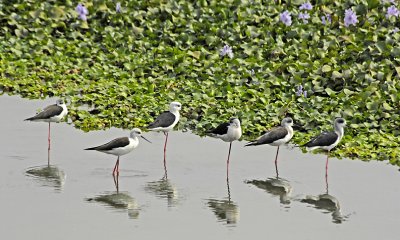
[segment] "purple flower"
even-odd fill
[[[309,2],[305,2],[307,3],[303,3],[299,8],[301,10],[312,10],[312,6],[313,7],[311,3]]]
[[[233,58],[234,55],[232,49],[229,45],[225,45],[220,51],[220,56],[223,57],[226,55],[228,55],[228,57]]]
[[[290,26],[292,24],[291,13],[289,11],[285,10],[284,12],[280,14],[280,21],[282,21],[286,26]]]
[[[86,21],[87,19],[86,15],[89,13],[87,9],[83,4],[79,3],[76,8],[76,12],[78,13],[80,19]]]
[[[303,86],[301,85],[300,84],[297,88],[296,94],[298,97],[302,96],[307,97],[307,91],[305,90],[303,90]]]
[[[398,9],[397,10],[396,6],[393,5],[391,6],[387,9],[386,18],[390,18],[390,16],[393,16],[398,17],[400,13]]]
[[[349,8],[350,9],[345,10],[344,25],[347,27],[351,25],[356,25],[356,23],[358,23],[357,15],[353,12],[353,10]]]
[[[392,31],[393,35],[394,34],[400,31],[400,29],[397,27],[395,27]]]
[[[308,13],[304,13],[300,12],[298,16],[298,18],[303,20],[304,23],[308,23],[308,18],[309,20],[310,16]]]
[[[322,24],[326,25],[331,23],[331,18],[330,14],[326,14],[325,16],[321,16],[321,18]]]
[[[121,12],[121,4],[122,3],[118,2],[116,4],[116,12],[119,13]]]

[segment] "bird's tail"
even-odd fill
[[[98,148],[96,147],[93,147],[84,149],[85,150],[96,150]]]
[[[253,146],[260,145],[255,141],[251,142],[247,142],[249,143],[245,144],[245,148],[247,146]]]

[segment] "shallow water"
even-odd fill
[[[82,149],[100,144],[119,136],[128,136],[129,130],[112,129],[84,133],[65,123],[52,124],[51,166],[47,167],[47,124],[21,121],[34,114],[36,110],[53,103],[55,99],[39,100],[28,100],[13,96],[0,96],[1,119],[0,156],[0,210],[1,216],[0,235],[4,239],[134,239],[154,239],[158,238],[173,239],[258,239],[262,238],[297,239],[397,239],[400,210],[400,173],[397,168],[384,162],[330,159],[328,176],[329,190],[327,195],[325,177],[325,156],[320,154],[303,154],[297,149],[281,148],[279,159],[279,178],[276,178],[274,160],[276,148],[268,146],[243,148],[244,142],[235,142],[232,149],[229,182],[226,181],[226,158],[229,145],[217,139],[199,137],[189,133],[171,132],[168,144],[167,163],[168,178],[164,179],[163,150],[164,135],[155,133],[144,133],[153,144],[142,141],[137,149],[121,158],[119,179],[113,179],[111,173],[117,157]]]

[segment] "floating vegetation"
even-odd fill
[[[235,116],[241,119],[246,141],[275,125],[287,114],[298,124],[303,125],[307,131],[295,133],[292,143],[304,143],[313,135],[330,127],[333,117],[344,117],[348,123],[343,141],[333,153],[336,157],[387,160],[400,166],[399,128],[400,70],[400,43],[398,2],[371,0],[344,1],[340,2],[322,0],[314,5],[301,1],[214,1],[158,0],[121,2],[98,0],[85,1],[84,5],[69,1],[15,1],[0,2],[0,91],[32,98],[42,98],[50,96],[62,96],[69,102],[70,117],[74,126],[85,131],[114,127],[128,128],[143,127],[175,100],[183,103],[180,129],[191,129],[200,135],[220,121],[225,121]],[[90,110],[81,109],[81,105],[88,106]]]

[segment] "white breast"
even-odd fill
[[[139,145],[139,141],[137,137],[135,138],[129,138],[129,144],[127,146],[110,150],[106,151],[103,151],[106,153],[118,156],[124,155],[130,152],[134,149]]]

